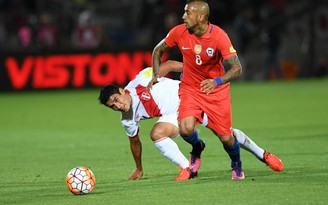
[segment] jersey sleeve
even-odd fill
[[[126,132],[127,136],[132,137],[133,137],[138,134],[139,127],[138,123],[132,120],[122,119],[121,118],[121,122]]]
[[[218,49],[219,49],[224,60],[228,59],[229,58],[237,55],[236,51],[233,47],[229,38],[226,32],[222,30],[221,31],[219,34]]]
[[[124,89],[127,90],[131,90],[135,88],[136,86],[141,85],[146,87],[152,78],[152,69],[151,67],[147,67],[139,72],[128,84]]]
[[[165,40],[165,42],[170,48],[174,47],[177,43],[177,35],[178,37],[177,31],[177,27],[175,27],[171,29],[167,35],[164,40]]]

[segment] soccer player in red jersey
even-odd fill
[[[206,119],[207,125],[220,140],[225,150],[231,159],[232,179],[237,180],[245,178],[240,157],[240,147],[238,142],[233,135],[232,129],[232,119],[230,95],[230,81],[240,76],[242,72],[242,68],[237,55],[226,32],[219,27],[208,22],[209,12],[209,7],[205,0],[190,0],[185,6],[184,13],[182,17],[184,23],[176,26],[170,30],[167,36],[154,48],[152,57],[153,73],[153,78],[148,85],[148,92],[159,78],[161,60],[162,54],[177,45],[183,55],[183,68],[179,93],[180,101],[178,121],[179,119],[179,131],[184,140],[193,146],[190,158],[190,171],[197,174],[200,164],[200,156],[205,147],[205,143],[199,138],[195,127],[196,123],[203,123]],[[208,117],[204,120],[204,112]],[[225,70],[223,63],[227,66]]]
[[[139,137],[140,121],[149,119],[158,118],[150,132],[150,136],[156,146],[163,155],[179,166],[180,174],[173,179],[178,181],[187,180],[192,177],[189,167],[189,163],[186,157],[182,154],[177,145],[171,138],[178,136],[179,132],[177,116],[177,112],[179,105],[179,98],[178,93],[180,82],[175,80],[164,77],[160,77],[160,82],[154,86],[150,93],[147,94],[146,87],[152,78],[152,68],[148,67],[139,72],[129,83],[124,89],[120,88],[113,84],[109,84],[103,87],[100,92],[99,99],[100,103],[113,110],[121,112],[120,121],[125,130],[130,142],[130,147],[132,155],[135,161],[136,167],[128,179],[131,180],[141,179],[143,175],[142,157],[142,143]],[[283,164],[279,158],[259,146],[241,130],[233,128],[233,133],[242,148],[250,152],[261,161],[269,166],[273,170],[279,172],[283,170]],[[168,61],[161,64],[161,76],[165,76],[170,71],[181,72],[183,64],[176,61]],[[207,126],[207,121],[203,120],[203,126]],[[207,116],[205,112],[203,118],[206,120]]]

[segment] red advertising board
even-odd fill
[[[125,85],[131,79],[141,70],[146,67],[151,66],[151,51],[133,51],[135,52],[101,53],[58,54],[38,55],[14,55],[2,56],[0,60],[2,65],[0,69],[0,90],[3,91],[19,90],[71,88],[98,87],[110,83],[114,83],[120,85]]]

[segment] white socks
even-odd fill
[[[161,139],[154,142],[155,146],[159,149],[163,156],[164,156],[179,166],[184,169],[188,167],[189,167],[189,162],[187,158],[182,154],[177,145],[171,138],[167,137]],[[253,141],[244,133],[240,130],[236,129],[233,129],[234,136],[236,137],[240,145],[240,147],[250,152],[255,155],[258,159],[263,159],[263,155],[265,151],[260,147]]]
[[[257,158],[262,159],[263,159],[263,155],[265,151],[254,142],[244,133],[240,130],[233,128],[233,131],[234,135],[237,139],[240,145],[240,147],[250,152],[256,156]]]
[[[167,137],[163,138],[154,142],[155,146],[159,149],[162,154],[173,162],[179,166],[184,169],[189,167],[189,162],[187,158],[182,154],[177,145],[171,138]]]

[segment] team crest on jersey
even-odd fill
[[[141,96],[140,96],[142,100],[143,100],[147,101],[151,99],[151,97],[149,93],[143,92],[142,92]]]
[[[194,48],[194,50],[197,55],[201,53],[202,49],[202,46],[198,44],[196,44]]]
[[[210,47],[209,46],[206,50],[206,54],[210,57],[213,57],[215,52],[214,53],[214,49]]]

